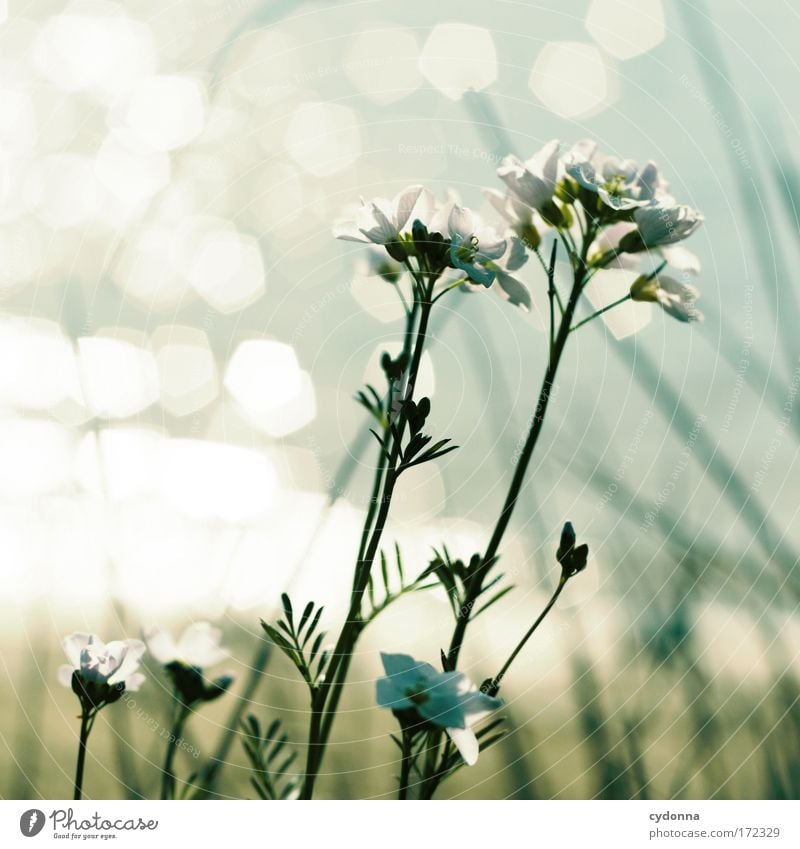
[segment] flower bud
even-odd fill
[[[630,292],[631,297],[633,301],[658,302],[658,281],[656,277],[652,275],[641,275],[631,284]]]

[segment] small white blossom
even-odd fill
[[[698,211],[686,205],[655,205],[638,208],[634,213],[634,220],[638,229],[638,241],[647,249],[676,243],[690,236],[704,220],[704,216]],[[626,250],[626,241],[624,238],[620,244],[621,249]]]
[[[473,280],[488,288],[494,280],[496,272],[486,266],[493,261],[501,258],[506,252],[508,246],[506,240],[485,224],[470,210],[454,203],[450,209],[448,217],[448,229],[450,240],[450,258],[452,266],[463,271]],[[433,222],[430,229],[436,229]]]
[[[671,200],[667,194],[667,184],[659,174],[656,164],[650,161],[640,168],[633,160],[621,160],[616,157],[598,154],[594,142],[578,142],[565,159],[565,168],[568,175],[584,188],[597,194],[607,206],[620,211],[646,206],[655,202]]]
[[[479,746],[475,733],[470,728],[504,704],[501,699],[494,698],[482,693],[461,672],[439,672],[429,664],[420,662],[405,654],[382,654],[381,658],[387,677],[378,680],[376,686],[376,700],[379,705],[395,711],[413,710],[421,719],[439,727],[444,728],[468,765],[473,765],[478,760]]]
[[[494,189],[485,189],[484,194],[487,199],[504,220],[513,233],[521,239],[523,243],[533,250],[537,248],[541,239],[540,233],[543,226],[543,221],[535,210],[523,203],[509,192],[504,194]]]
[[[558,174],[560,142],[556,140],[551,140],[528,160],[523,161],[513,154],[506,156],[497,170],[497,174],[506,184],[511,193],[520,201],[533,209],[542,209],[551,201],[555,190]]]
[[[657,302],[664,311],[681,322],[702,321],[704,316],[696,307],[696,302],[700,296],[698,290],[693,286],[678,281],[668,276],[660,275],[641,276],[635,280],[631,287],[631,297],[634,301]]]
[[[137,691],[146,678],[137,671],[146,647],[142,641],[134,639],[121,640],[104,643],[98,636],[80,632],[76,632],[63,639],[62,645],[69,662],[58,669],[58,677],[61,684],[71,688],[74,671],[78,673],[84,684],[107,685],[111,687],[123,683],[126,691]]]
[[[230,656],[220,645],[222,634],[221,630],[206,622],[197,622],[187,627],[177,642],[173,638],[170,633],[161,628],[151,627],[142,633],[148,649],[155,660],[162,665],[178,662],[188,666],[203,669],[213,666]]]
[[[368,203],[362,201],[353,218],[347,218],[336,223],[333,228],[334,236],[340,239],[382,245],[386,245],[397,241],[413,221],[412,214],[418,206],[423,207],[419,214],[414,217],[426,217],[433,202],[429,192],[419,185],[413,185],[399,192],[391,201],[381,198],[374,199]]]

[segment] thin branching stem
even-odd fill
[[[407,421],[407,410],[404,404],[398,413],[396,427],[397,435],[393,440],[383,479],[383,485],[373,526],[368,535],[368,541],[356,565],[350,609],[332,654],[325,680],[320,683],[312,699],[312,717],[302,798],[312,799],[316,778],[319,772],[355,645],[363,626],[361,615],[361,603],[388,518],[395,486],[399,475],[398,470],[402,439]],[[426,282],[424,272],[411,270],[414,277],[416,298],[419,310],[419,323],[414,335],[415,340],[404,400],[412,399],[425,344],[432,305],[433,281]]]

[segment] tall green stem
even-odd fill
[[[456,668],[463,640],[474,604],[470,604],[480,592],[486,575],[493,564],[523,487],[528,467],[542,430],[546,413],[555,383],[556,374],[566,345],[586,274],[585,257],[581,257],[574,273],[573,286],[559,324],[559,328],[551,348],[546,371],[541,385],[529,431],[521,453],[502,509],[483,557],[481,567],[475,574],[469,586],[466,601],[455,626],[448,652],[448,666],[451,670]]]
[[[180,704],[177,713],[168,742],[162,774],[161,799],[166,800],[174,799],[175,789],[174,758],[179,748],[179,742],[182,738],[184,725],[190,713],[189,708]]]
[[[398,788],[398,800],[406,800],[408,797],[408,788],[410,777],[412,762],[412,746],[413,736],[407,731],[403,729],[402,736],[402,744],[401,771]]]
[[[505,501],[482,559],[481,566],[474,574],[468,585],[465,600],[455,625],[447,655],[447,669],[456,670],[461,649],[475,601],[481,593],[486,576],[493,565],[522,489],[529,464],[541,434],[547,409],[555,384],[556,375],[570,333],[577,306],[589,273],[587,261],[588,252],[596,234],[597,225],[589,219],[579,255],[570,252],[573,274],[573,283],[569,298],[561,313],[558,331],[554,339],[551,332],[547,366],[541,385],[528,434],[513,475]],[[423,787],[423,798],[431,798],[442,779],[446,776],[445,764],[449,755],[449,745],[445,745],[439,765],[431,775],[427,769]],[[555,252],[554,248],[548,273],[548,293],[551,305],[551,323],[553,318],[552,297],[557,291],[554,280],[555,266]],[[440,749],[441,733],[433,744],[436,751]],[[555,601],[554,599],[538,621],[542,620]]]
[[[305,778],[301,795],[303,799],[312,799],[314,789],[352,657],[353,649],[363,627],[361,616],[362,598],[368,584],[370,572],[388,519],[394,490],[398,477],[397,467],[407,418],[406,407],[401,407],[396,427],[397,435],[392,441],[392,448],[384,471],[376,476],[376,484],[383,478],[382,492],[376,500],[377,510],[369,510],[354,576],[351,603],[346,620],[332,654],[326,677],[312,697],[312,717],[308,743]],[[419,325],[414,336],[415,340],[406,391],[406,400],[412,398],[422,358],[432,306],[432,284],[425,285],[420,284],[420,296],[415,306],[419,311]],[[374,527],[369,528],[374,513]]]
[[[88,710],[84,709],[82,713],[80,730],[79,735],[79,745],[74,783],[74,800],[82,800],[82,794],[83,780],[88,739],[93,722],[93,716]]]

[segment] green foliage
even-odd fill
[[[366,596],[370,609],[363,615],[364,624],[372,621],[391,604],[401,597],[409,593],[422,591],[434,587],[437,582],[429,580],[432,575],[430,568],[426,569],[415,579],[410,582],[406,581],[402,557],[399,545],[395,542],[393,564],[391,568],[389,559],[384,550],[380,550],[380,580],[378,584],[371,573],[367,582]]]
[[[316,607],[314,602],[308,602],[303,611],[297,624],[295,626],[293,606],[288,595],[284,592],[281,597],[284,615],[275,628],[262,620],[260,624],[272,642],[291,660],[310,689],[314,690],[322,679],[330,657],[327,650],[321,650],[327,632],[317,630],[323,610],[322,606]]]
[[[252,769],[251,784],[260,798],[264,800],[285,800],[293,797],[299,787],[299,782],[289,771],[298,755],[288,747],[288,735],[281,733],[280,720],[275,719],[263,733],[258,719],[250,714],[242,724],[244,749]]]
[[[505,576],[501,573],[480,586],[480,590],[475,595],[475,577],[483,570],[487,574],[498,558],[493,558],[488,565],[484,563],[482,554],[474,554],[466,564],[460,559],[452,559],[447,549],[443,545],[441,553],[434,551],[435,556],[425,573],[435,575],[445,590],[454,616],[456,620],[468,614],[473,620],[488,609],[513,589],[515,585],[498,586]]]

